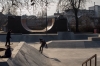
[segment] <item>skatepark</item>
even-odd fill
[[[0,3],[0,66],[100,66],[100,5],[99,1],[96,0],[92,2],[93,1],[81,0],[1,0]],[[90,2],[90,6],[89,4]]]
[[[68,37],[62,39],[61,41],[62,37],[57,38],[57,34],[55,40],[51,39],[53,38],[48,38],[51,36],[49,35],[44,35],[44,33],[42,37],[41,36],[42,34],[39,36],[37,33],[36,36],[38,35],[38,36],[37,40],[28,40],[27,42],[25,37],[24,39],[26,40],[21,41],[14,39],[11,40],[11,43],[14,43],[10,46],[13,48],[12,55],[12,57],[10,58],[1,58],[0,61],[0,66],[74,66],[72,65],[77,66],[82,66],[82,63],[94,55],[97,54],[97,66],[99,66],[100,64],[100,51],[99,53],[100,47],[100,43],[99,45],[100,41],[99,34],[90,34],[92,35],[88,34],[86,35],[87,34],[82,34],[80,35],[85,37],[82,38],[82,36],[79,41],[79,35],[81,34],[72,34],[74,35],[74,38],[71,37],[71,35],[67,38]],[[39,51],[40,44],[38,38],[46,38],[47,39],[47,43],[49,48],[47,50],[45,47],[42,55]],[[0,48],[5,48],[5,43],[3,39],[2,40],[0,43]],[[90,61],[92,61],[91,65],[95,66],[95,60],[94,58]],[[3,55],[4,53],[4,51],[0,51],[0,54]],[[16,35],[12,35],[12,38],[16,37],[14,36]],[[90,65],[90,62],[88,62],[87,65]],[[3,37],[6,35],[2,35]],[[76,35],[77,37],[76,39],[75,37]],[[21,36],[20,40],[22,38]],[[30,38],[29,36],[28,38]],[[44,37],[45,36],[47,37]]]
[[[49,23],[51,24],[51,28],[49,25],[47,34],[44,29],[47,29],[45,28],[38,33],[34,33],[33,29],[31,32],[25,25],[25,23],[23,23],[23,27],[20,21],[20,17],[16,17],[19,19],[19,23],[18,23],[14,24],[13,21],[17,21],[15,20],[17,19],[9,20],[11,22],[8,25],[10,24],[9,29],[12,28],[13,28],[12,31],[13,31],[11,35],[12,39],[11,40],[12,54],[11,58],[1,58],[0,61],[0,66],[82,66],[83,62],[84,64],[84,66],[86,65],[93,66],[99,66],[100,64],[100,51],[99,53],[100,47],[100,37],[99,33],[93,34],[95,33],[75,33],[67,31],[68,30],[64,28],[67,26],[63,26],[65,27],[58,29],[56,32],[58,33],[53,33],[49,33],[49,30],[51,30],[51,32],[54,32],[52,31],[56,29],[54,28],[60,25],[57,25],[57,21],[55,26],[54,24],[56,23]],[[0,46],[1,50],[0,53],[2,55],[4,54],[5,44],[6,40],[6,33],[2,32],[0,35]],[[40,38],[44,39],[47,43],[48,44],[48,48],[44,48],[44,50],[42,54],[39,52],[40,43],[39,40]],[[14,26],[17,24],[21,27]],[[43,31],[44,33],[39,33]],[[10,18],[12,18],[11,16]],[[37,31],[36,29],[35,31]],[[11,21],[12,20],[12,23]],[[65,22],[66,24],[66,21]]]

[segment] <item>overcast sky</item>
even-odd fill
[[[88,9],[88,7],[93,6],[94,6],[94,1],[95,3],[95,5],[100,5],[100,0],[90,0],[92,1],[86,4],[86,9]]]
[[[90,2],[86,4],[86,8],[84,9],[88,9],[88,7],[93,6],[94,6],[94,1],[95,3],[95,5],[100,5],[100,0],[91,0]],[[51,6],[52,7],[48,8],[48,15],[53,15],[56,11],[56,5],[58,4],[51,4]],[[24,14],[28,14],[29,16],[29,14],[26,10],[26,13],[24,9],[22,13]],[[57,0],[55,0],[55,1],[56,1]],[[32,13],[31,12],[31,14],[32,14]]]
[[[85,9],[88,9],[88,7],[93,6],[94,6],[94,1],[95,3],[95,5],[100,5],[100,0],[92,0],[86,4]],[[48,15],[51,15],[55,12],[56,8],[56,4],[53,4],[55,5],[50,7],[52,8],[48,11]]]
[[[89,8],[87,7],[94,6],[94,1],[95,3],[95,5],[100,5],[100,0],[92,0],[86,4],[85,9],[87,9]],[[52,4],[54,5],[50,7],[52,8],[48,10],[48,15],[53,15],[54,13],[55,11],[56,13],[56,4]]]

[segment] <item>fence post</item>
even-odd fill
[[[97,66],[97,53],[95,56],[95,66]]]
[[[91,58],[90,60],[90,66],[91,66]]]
[[[86,65],[87,66],[88,61],[90,61],[90,66],[91,66],[92,60],[94,57],[95,59],[95,66],[97,66],[97,54],[94,55],[88,59],[84,62],[83,61],[82,66],[84,66],[85,63]]]

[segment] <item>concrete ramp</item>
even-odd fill
[[[16,48],[14,48],[13,52],[12,52],[12,58],[10,58],[5,60],[6,63],[3,64],[1,65],[0,66],[51,66],[50,61],[37,50],[34,47],[32,47],[23,42],[20,42]],[[3,65],[6,64],[6,65]],[[7,65],[8,64],[8,65]]]

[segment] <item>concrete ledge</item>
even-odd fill
[[[80,34],[82,33],[78,34],[74,34],[73,32],[58,32],[58,34],[12,34],[11,37],[12,37],[11,42],[18,42],[22,41],[29,42],[39,42],[39,38],[41,38],[45,40],[45,41],[58,40],[87,40],[89,36],[90,37],[97,37],[100,35],[98,34]],[[1,42],[5,42],[6,40],[6,34],[4,35],[0,35],[0,40]]]
[[[74,34],[73,32],[58,32],[58,40],[74,40],[75,39]]]
[[[91,41],[92,41],[92,37],[88,37],[88,40]]]
[[[100,37],[100,35],[97,36]]]
[[[88,40],[93,41],[100,41],[100,37],[88,37]]]
[[[79,33],[81,34],[75,34],[75,40],[87,40],[89,36],[90,37],[98,37],[99,34],[83,34]]]

